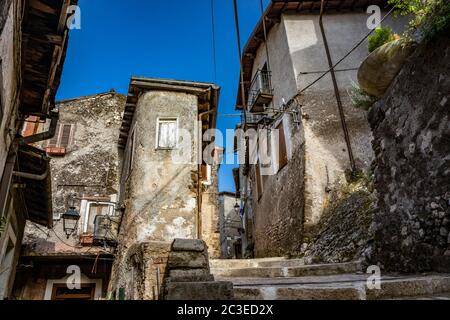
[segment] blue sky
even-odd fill
[[[223,116],[225,114],[236,114],[234,109],[239,75],[239,66],[232,0],[214,0],[217,71],[216,80],[214,74],[211,17],[211,0],[169,1],[157,0],[78,0],[81,11],[81,30],[72,30],[61,83],[57,96],[58,100],[99,93],[113,89],[123,94],[127,93],[130,76],[156,77],[207,82],[215,82],[222,87],[217,126],[223,132],[228,128],[234,128],[239,118]],[[242,47],[244,45],[261,15],[260,0],[238,0]],[[234,191],[234,185],[231,173],[232,165],[222,165],[219,178],[221,191]],[[269,0],[264,0],[265,7]]]

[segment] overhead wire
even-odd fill
[[[297,96],[305,91],[311,87],[323,78],[329,73],[333,70],[352,53],[373,33],[376,27],[380,26],[382,22],[390,16],[395,8],[396,7],[392,7],[388,13],[382,18],[375,28],[372,29],[357,43],[340,59],[330,68],[326,71],[320,76],[297,93]]]
[[[212,0],[210,1],[211,7],[211,16],[212,36],[212,40],[213,60],[213,67],[214,83],[217,83],[217,63],[216,48],[216,44],[215,25],[215,15],[214,4],[214,0]]]

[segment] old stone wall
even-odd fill
[[[72,126],[69,142],[64,155],[54,155],[51,160],[52,190],[54,221],[54,228],[49,230],[38,227],[28,221],[24,241],[25,248],[23,254],[32,255],[77,254],[91,254],[104,248],[81,247],[80,237],[83,233],[88,212],[88,204],[97,201],[116,202],[119,186],[119,164],[120,160],[117,146],[121,117],[125,103],[125,97],[114,92],[62,101],[57,104],[60,112],[59,126],[68,125]],[[60,215],[69,208],[71,195],[75,195],[74,204],[81,217],[78,226],[78,230],[66,240]],[[113,215],[117,214],[112,203],[108,212]],[[45,141],[39,145],[44,149],[48,146],[49,141]],[[38,131],[46,131],[48,124],[39,127]]]
[[[253,217],[254,251],[256,257],[262,257],[295,255],[301,246],[303,218],[304,200],[304,170],[305,166],[304,153],[304,138],[301,124],[295,124],[291,115],[286,114],[275,123],[274,128],[282,121],[285,133],[288,162],[282,169],[275,165],[276,161],[272,161],[274,167],[266,172],[262,171],[261,185],[262,193],[258,195],[256,183],[256,172],[254,167],[251,171],[250,177],[253,183],[252,190]]]
[[[124,270],[126,265],[129,248],[140,243],[155,242],[170,242],[177,238],[195,239],[198,235],[197,225],[199,218],[203,218],[206,228],[218,230],[217,223],[198,211],[197,186],[198,170],[196,145],[192,139],[192,146],[191,162],[179,163],[173,161],[172,150],[161,149],[157,147],[157,127],[159,118],[166,118],[177,119],[178,129],[190,133],[193,140],[195,134],[196,123],[198,116],[198,98],[194,95],[176,92],[156,91],[149,91],[142,94],[139,99],[130,133],[133,138],[132,163],[127,177],[126,170],[122,172],[124,183],[122,198],[125,209],[121,226],[119,247],[117,257],[114,266],[112,288],[124,287],[129,280],[129,275]],[[218,208],[215,197],[211,198],[204,194],[202,206],[207,211],[215,212]],[[217,184],[216,177],[212,181],[213,187],[211,191],[215,196],[214,188]],[[200,180],[200,188],[206,188]],[[216,239],[218,249],[218,233]]]
[[[406,64],[384,97],[372,108],[370,120],[374,136],[373,146],[376,156],[375,185],[378,192],[378,212],[375,218],[376,233],[374,263],[379,263],[387,270],[410,271],[419,271],[431,269],[430,257],[442,257],[448,248],[450,241],[449,235],[450,223],[450,65],[450,39],[447,34],[435,39],[427,45],[421,46]]]
[[[18,7],[17,2],[8,1],[3,1],[0,5],[0,104],[1,108],[0,129],[0,174],[3,174],[4,167],[9,148],[15,133],[18,128],[15,122],[17,116],[18,96],[18,75],[19,55],[20,51],[19,49],[20,43],[17,39],[18,30],[17,26],[20,22],[17,16]]]
[[[134,131],[135,142],[130,176],[128,180],[124,201],[126,209],[122,224],[122,232],[127,235],[122,242],[125,247],[136,242],[159,241],[171,241],[176,238],[195,238],[197,234],[196,226],[197,208],[196,190],[193,178],[197,176],[198,168],[197,163],[174,163],[171,150],[156,149],[157,128],[158,118],[177,118],[179,126],[193,134],[197,113],[197,96],[182,93],[160,92],[151,91],[143,94],[139,100],[135,116]],[[192,159],[196,159],[197,152],[193,146]]]

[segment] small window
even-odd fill
[[[31,136],[37,133],[37,131],[39,127],[39,118],[35,116],[29,116],[25,121],[24,127],[22,132],[22,136],[25,137]]]
[[[287,165],[288,161],[287,151],[285,135],[283,123],[282,121],[278,126],[277,128],[279,133],[279,158],[278,156],[279,170],[280,170],[285,166]]]
[[[66,153],[69,146],[72,138],[74,125],[70,124],[61,124],[57,123],[56,132],[54,137],[48,141],[47,146],[47,153],[52,154],[62,154],[62,155]]]
[[[259,160],[255,166],[255,175],[257,190],[258,195],[258,199],[260,199],[262,195],[263,192],[261,180],[261,170]]]
[[[109,215],[110,210],[110,206],[106,204],[103,204],[91,203],[89,207],[89,210],[87,218],[86,216],[87,224],[85,225],[84,232],[86,233],[93,234],[95,230],[95,219],[98,215],[99,216]]]
[[[167,118],[165,119],[158,119],[157,132],[157,149],[174,149],[177,144],[177,118]]]
[[[262,179],[262,184],[263,190],[266,183],[267,185],[267,180],[270,174],[271,174],[272,162],[272,151],[271,140],[272,138],[271,131],[268,130],[266,135],[262,137],[263,138],[259,140],[260,154],[259,152],[260,157],[260,162],[261,166],[260,167]]]
[[[201,167],[201,175],[203,184],[208,185],[209,185],[212,183],[211,178],[212,172],[212,168],[211,166],[206,164],[202,164]]]

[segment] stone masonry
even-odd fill
[[[379,209],[375,219],[376,234],[375,239],[376,252],[372,262],[379,263],[387,270],[408,271],[423,271],[431,268],[431,257],[443,257],[450,243],[449,233],[450,223],[450,94],[450,37],[444,35],[430,43],[419,48],[402,70],[386,95],[371,109],[370,120],[374,135],[373,147],[376,155],[375,185],[379,199],[378,203]]]

